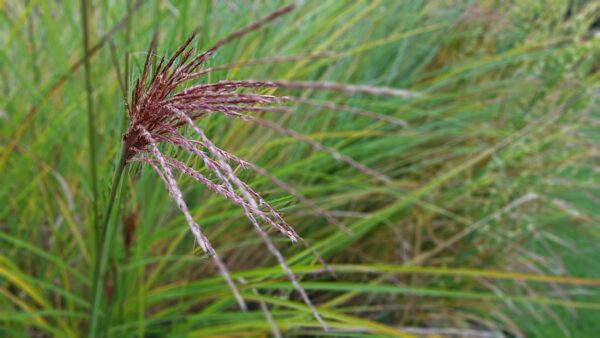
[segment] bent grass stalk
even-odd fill
[[[269,106],[294,101],[280,96],[241,92],[239,90],[282,89],[309,89],[407,98],[414,97],[417,93],[402,89],[323,82],[265,81],[258,80],[222,81],[214,83],[193,85],[177,92],[176,87],[221,67],[199,69],[203,64],[217,49],[231,41],[259,28],[293,9],[295,5],[288,5],[277,10],[262,19],[223,38],[206,51],[194,56],[195,49],[190,47],[194,34],[189,37],[168,60],[162,57],[152,75],[150,69],[156,46],[156,34],[149,48],[142,72],[131,92],[130,101],[125,103],[130,125],[123,138],[122,147],[102,225],[102,233],[94,272],[93,295],[90,317],[89,336],[94,337],[99,324],[102,293],[101,280],[107,265],[110,239],[114,230],[111,215],[122,176],[127,163],[137,161],[148,164],[164,183],[169,193],[182,213],[196,241],[203,251],[211,256],[220,274],[224,278],[241,310],[246,309],[246,304],[229,273],[225,264],[193,218],[173,175],[173,169],[191,178],[240,207],[270,253],[274,256],[295,290],[323,329],[327,331],[327,325],[321,316],[280,252],[271,240],[264,225],[274,229],[293,242],[300,241],[324,266],[325,263],[316,251],[312,250],[273,207],[248,185],[238,178],[229,163],[253,170],[269,178],[294,196],[302,196],[262,169],[238,158],[215,145],[199,126],[194,121],[211,113],[217,113],[255,123],[260,126],[309,144],[316,150],[321,151],[367,175],[385,183],[392,182],[387,176],[309,138],[275,123],[243,112],[290,112],[289,107]],[[200,159],[209,173],[207,177],[184,163],[161,152],[159,143],[175,146]],[[342,111],[377,119],[376,115],[355,110],[351,107],[295,100],[300,103],[317,105],[321,108]],[[200,140],[188,139],[178,131],[183,128],[191,128]],[[342,229],[348,230],[323,209],[316,210]],[[307,199],[299,197],[300,201],[310,205]]]

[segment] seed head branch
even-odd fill
[[[216,252],[206,237],[202,232],[199,225],[193,219],[183,198],[183,195],[177,186],[172,173],[163,156],[156,145],[156,143],[150,134],[144,127],[140,126],[140,130],[143,136],[146,137],[150,145],[152,153],[162,169],[159,169],[152,161],[146,160],[147,163],[154,169],[164,182],[170,194],[183,214],[197,242],[204,251],[212,256],[216,266],[230,288],[241,309],[246,309],[246,305],[237,288],[233,282],[225,265]]]

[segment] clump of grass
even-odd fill
[[[77,79],[81,46],[80,21],[70,19],[78,1],[9,3],[4,7],[5,47],[0,70],[5,77],[0,140],[8,143],[0,152],[0,167],[7,184],[0,190],[0,249],[0,336],[78,336],[92,310],[96,336],[146,336],[323,335],[321,324],[255,231],[239,202],[254,210],[241,190],[220,165],[222,159],[240,181],[258,194],[254,198],[262,215],[281,226],[266,205],[292,226],[300,245],[289,245],[289,236],[267,236],[275,226],[253,214],[266,236],[279,251],[334,336],[525,336],[554,337],[558,325],[565,335],[581,336],[582,318],[596,318],[598,305],[592,229],[598,218],[593,197],[597,195],[594,142],[585,130],[595,130],[598,40],[589,39],[586,25],[596,17],[593,6],[565,18],[559,3],[537,7],[534,2],[465,4],[451,8],[442,3],[396,2],[307,2],[274,29],[262,29],[219,50],[193,72],[199,77],[177,84],[162,103],[189,88],[198,87],[197,97],[176,101],[178,111],[164,111],[167,120],[128,129],[140,145],[126,147],[118,172],[126,179],[110,198],[103,178],[116,173],[111,165],[128,114],[119,114],[121,97],[102,43],[111,40],[114,61],[124,53],[134,56],[141,38],[156,27],[177,46],[201,21],[201,32],[175,60],[165,78],[203,52],[193,52],[187,61],[181,61],[191,46],[238,27],[236,20],[257,16],[248,2],[143,2],[143,11],[134,12],[139,1],[129,1],[127,8],[119,3],[90,2],[90,69],[94,87],[99,204],[106,234],[99,265],[89,248],[93,247],[92,187],[88,172],[80,169],[90,153],[85,140],[85,85]],[[214,262],[191,253],[186,219],[173,202],[169,187],[178,188],[190,215],[227,269],[234,288],[213,271]],[[141,99],[172,56],[160,63],[155,41]],[[272,95],[272,102],[210,102],[211,109],[196,109],[197,100],[214,100],[217,94],[229,95],[228,101]],[[21,37],[19,29],[28,14],[38,47]],[[204,162],[198,151],[211,160],[229,187]],[[247,311],[239,311],[232,289],[249,305]],[[23,92],[32,97],[32,114],[23,109]],[[383,90],[362,84],[409,88],[415,91]],[[37,74],[29,55],[45,62]],[[205,134],[218,155],[213,154],[195,127]],[[65,29],[53,29],[48,18],[56,18]],[[126,12],[130,19],[114,20],[113,14]],[[314,262],[317,252],[326,259],[328,264]],[[401,96],[397,98],[368,97],[364,94]],[[234,87],[207,92],[224,83]],[[88,301],[90,286],[94,291],[94,305]],[[125,236],[113,238],[120,225]],[[117,26],[129,27],[122,37]],[[172,175],[168,179],[161,158]]]

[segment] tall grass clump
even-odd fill
[[[393,1],[257,2],[235,1],[142,1],[108,2],[67,0],[59,2],[33,1],[0,3],[0,75],[0,276],[0,336],[17,337],[241,336],[442,337],[590,337],[600,330],[595,319],[600,308],[598,249],[598,72],[597,3],[582,1],[457,2]]]

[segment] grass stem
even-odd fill
[[[88,337],[95,337],[98,324],[99,311],[101,306],[102,286],[101,280],[107,265],[110,240],[115,226],[110,221],[112,210],[114,206],[122,176],[127,163],[126,158],[127,148],[124,144],[119,160],[111,187],[106,213],[103,220],[101,231],[101,235],[99,243],[99,249],[95,259],[93,283],[92,284],[92,298],[90,312],[89,332]]]
[[[98,205],[97,171],[95,130],[96,124],[93,109],[93,92],[91,83],[90,62],[89,33],[88,4],[86,0],[81,0],[82,29],[84,53],[83,59],[84,63],[84,69],[85,85],[87,104],[88,128],[89,156],[89,163],[91,172],[92,194],[93,200],[92,202],[93,208],[95,242],[98,247],[98,237],[99,232],[98,225],[99,214]]]

